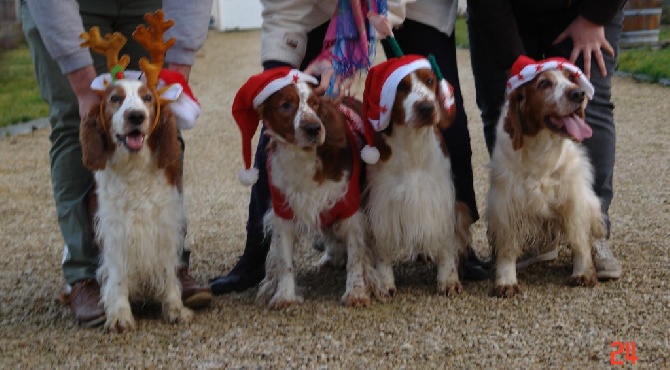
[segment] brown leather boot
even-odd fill
[[[101,302],[100,287],[98,283],[95,279],[85,279],[75,283],[73,286],[68,298],[72,310],[76,320],[83,326],[88,327],[94,327],[103,324],[106,320],[104,309]]]
[[[181,266],[177,273],[182,286],[182,300],[185,306],[192,309],[198,309],[209,305],[212,299],[212,292],[209,286],[198,285],[196,281],[191,277],[187,268]]]

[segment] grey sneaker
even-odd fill
[[[597,276],[599,280],[615,280],[620,278],[622,271],[620,263],[614,255],[610,248],[609,243],[606,239],[600,239],[595,242],[593,253],[593,258]]]
[[[544,262],[553,260],[558,257],[558,249],[555,244],[548,244],[550,245],[535,246],[528,248],[517,260],[516,266],[517,270],[525,269],[531,265],[540,262]]]

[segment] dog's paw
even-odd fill
[[[391,298],[395,295],[396,291],[395,286],[391,289],[384,285],[380,286],[374,283],[368,283],[367,291],[377,299],[381,301],[385,301]]]
[[[104,327],[107,331],[121,333],[128,331],[135,330],[136,328],[136,324],[130,308],[128,307],[124,307],[112,312],[105,313],[107,318]]]
[[[437,289],[438,295],[444,295],[450,297],[465,292],[459,280],[451,283],[438,283]]]
[[[270,300],[269,305],[270,309],[280,310],[288,308],[292,306],[298,305],[303,303],[304,299],[300,296],[296,295],[283,297],[277,294]]]
[[[380,286],[378,290],[381,296],[385,298],[391,298],[395,296],[397,292],[397,290],[392,273],[390,274],[382,274],[381,279]]]
[[[194,312],[190,309],[183,306],[174,305],[164,308],[164,318],[166,322],[171,323],[186,323],[191,322],[194,316]]]
[[[521,290],[518,284],[514,284],[512,285],[499,285],[495,286],[492,293],[494,297],[503,298],[510,298],[515,296],[521,294]]]
[[[570,277],[568,281],[569,285],[574,286],[593,287],[598,284],[598,280],[596,275],[594,271],[592,274],[588,274],[573,276]]]
[[[366,307],[370,305],[371,301],[370,297],[364,287],[355,287],[345,293],[342,298],[342,302],[345,306],[350,307]]]

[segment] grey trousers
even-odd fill
[[[79,140],[80,117],[77,99],[66,78],[61,72],[57,64],[50,56],[26,5],[22,1],[21,12],[24,33],[30,49],[41,96],[49,106],[51,131],[50,138],[51,179],[59,225],[65,244],[62,268],[66,282],[71,285],[80,280],[95,277],[99,261],[99,255],[88,214],[86,199],[89,192],[93,190],[94,182],[92,173],[83,166],[81,147]],[[85,30],[95,25],[99,26],[102,34],[118,31],[128,38],[128,43],[122,52],[130,55],[131,59],[130,69],[137,69],[137,60],[148,53],[132,40],[131,34],[137,25],[143,22],[143,14],[160,8],[161,0],[120,2],[115,0],[80,0],[80,10]],[[93,54],[95,67],[98,73],[106,72],[106,62],[104,56]],[[182,264],[187,266],[189,253],[185,250],[182,254]]]
[[[605,26],[605,37],[615,50],[615,57],[603,53],[608,76],[603,77],[597,63],[592,59],[590,80],[595,89],[595,96],[588,104],[586,110],[586,121],[594,131],[592,137],[582,142],[586,148],[594,170],[594,191],[600,199],[602,212],[607,226],[607,237],[610,233],[609,207],[613,198],[613,175],[615,159],[615,126],[613,114],[614,106],[611,100],[611,78],[614,72],[618,55],[618,47],[624,14],[620,11],[610,23]],[[473,19],[469,16],[468,27],[470,40],[471,62],[476,88],[476,101],[481,113],[485,138],[488,151],[492,154],[496,131],[496,126],[504,99],[506,72],[495,65],[487,50]],[[560,32],[568,25],[554,25],[550,27],[539,25],[537,31],[527,25],[519,28],[528,56],[536,60],[559,56],[569,59],[572,48],[572,41],[568,39],[558,45],[552,46],[552,42],[559,35],[545,32],[546,28],[553,28]],[[575,63],[583,69],[583,60],[581,56]]]

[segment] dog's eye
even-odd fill
[[[397,91],[399,92],[408,93],[410,89],[410,85],[404,81],[402,81],[398,84]]]
[[[318,111],[320,103],[319,98],[309,99],[308,103],[310,107],[311,108],[316,111]]]
[[[434,81],[435,80],[431,77],[429,77],[425,80],[425,84],[429,86],[433,85]]]
[[[282,102],[279,106],[280,111],[285,112],[291,112],[293,109],[293,102],[287,100],[287,101]]]
[[[571,73],[571,74],[568,75],[568,80],[573,83],[576,83],[576,75]]]
[[[142,100],[149,103],[153,101],[153,95],[148,93],[143,96],[142,95]]]
[[[109,101],[112,103],[118,103],[122,101],[122,99],[120,95],[118,95],[114,94],[109,97]]]
[[[551,81],[547,79],[543,79],[538,82],[538,88],[544,89],[549,88],[552,86],[552,82]]]

